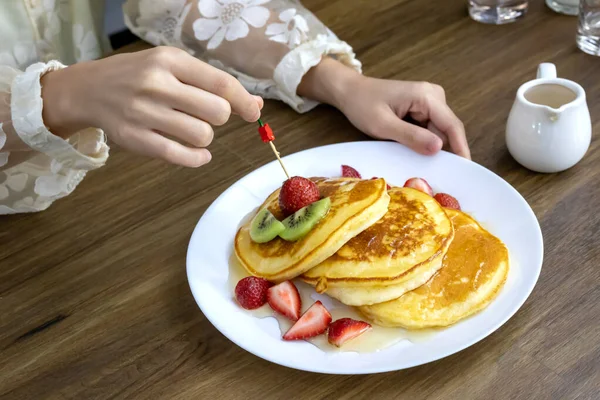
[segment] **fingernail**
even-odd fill
[[[426,149],[429,154],[435,154],[441,150],[443,146],[443,142],[440,138],[436,137],[436,139],[431,141],[426,145]]]

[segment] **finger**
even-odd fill
[[[210,92],[228,101],[231,106],[231,110],[242,117],[245,121],[252,122],[257,121],[260,115],[260,111],[259,106],[256,100],[242,85],[238,80],[231,75],[199,60],[186,53],[173,65],[173,72],[178,79],[182,82]]]
[[[127,147],[131,150],[144,155],[154,158],[158,158],[173,164],[189,167],[198,167],[208,163],[212,157],[211,153],[207,150],[202,148],[191,148],[183,145],[175,141],[168,139],[160,134],[152,131],[147,130],[145,131],[137,131],[131,134],[131,141]]]
[[[254,95],[253,96],[256,100],[260,111],[264,106],[264,100],[259,96]],[[234,114],[238,115],[237,113],[233,112],[231,113]],[[260,115],[259,116],[260,118]]]
[[[462,123],[449,107],[444,103],[436,99],[431,99],[429,106],[429,116],[431,121],[441,132],[447,136],[451,148],[454,153],[465,158],[470,159],[470,152],[467,141],[464,127]]]
[[[445,148],[448,144],[448,137],[443,133],[430,121],[426,124],[426,128],[435,134],[442,139],[443,144],[442,148]]]
[[[181,111],[191,116],[209,123],[216,126],[220,126],[224,124],[229,120],[231,113],[231,107],[228,101],[214,94],[180,82],[172,87],[167,94],[166,103],[174,109]]]
[[[389,133],[385,137],[394,140],[408,147],[421,154],[428,155],[432,155],[440,151],[443,144],[440,138],[430,131],[414,124],[411,124],[401,120],[397,116],[393,114],[383,120],[384,129]]]
[[[406,119],[406,122],[410,123],[414,123],[425,128],[429,120],[429,116],[421,112],[410,112],[409,115],[410,115],[410,119]]]
[[[444,103],[446,103],[446,99],[445,92],[442,86],[436,84],[432,84],[432,89],[434,96]]]
[[[149,115],[147,126],[153,130],[163,132],[171,136],[179,139],[195,147],[203,148],[208,146],[212,141],[214,136],[214,132],[211,126],[206,122],[182,112],[166,108],[161,112],[157,112]]]
[[[259,96],[253,95],[253,96],[256,100],[259,107],[259,111],[260,109],[261,111],[264,106],[264,102],[263,98]]]

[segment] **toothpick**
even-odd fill
[[[277,150],[273,142],[275,138],[271,129],[268,124],[264,124],[261,119],[258,119],[259,128],[259,132],[263,141],[269,143],[273,152],[278,160],[283,170],[289,180],[290,176],[284,164],[280,157],[280,154]]]
[[[290,178],[289,174],[287,170],[280,157],[280,153],[277,150],[273,142],[269,142],[269,143],[273,151],[285,173],[288,179]]]

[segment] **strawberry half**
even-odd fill
[[[301,177],[295,176],[285,181],[279,193],[279,205],[285,216],[290,215],[314,202],[319,200],[321,196],[317,185],[311,180]]]
[[[235,291],[236,299],[241,306],[245,309],[251,310],[256,309],[264,305],[267,301],[267,290],[271,287],[271,283],[265,279],[251,276],[242,279],[236,284]]]
[[[459,202],[452,196],[448,194],[444,193],[437,193],[434,197],[438,202],[440,205],[446,208],[452,209],[461,210],[461,208]]]
[[[372,327],[369,323],[348,318],[342,318],[335,321],[329,326],[328,337],[329,343],[339,347],[347,341],[353,339],[371,329]]]
[[[286,317],[296,322],[300,318],[301,306],[301,299],[298,291],[295,285],[290,281],[286,281],[268,289],[267,294],[267,302],[273,310]]]
[[[343,165],[341,166],[342,172],[342,177],[348,177],[357,178],[361,179],[362,177],[360,173],[355,169],[354,168],[347,165]]]
[[[390,185],[386,183],[387,190],[391,189],[391,186]],[[370,179],[372,180],[380,179],[377,177],[373,177],[373,178]]]
[[[313,337],[325,332],[327,328],[332,320],[331,314],[327,310],[320,301],[316,301],[283,336],[283,340],[299,340]]]
[[[414,177],[416,178],[411,178],[406,181],[403,187],[407,187],[422,191],[423,192],[433,197],[433,191],[430,185],[429,185],[425,179]]]

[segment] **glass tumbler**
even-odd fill
[[[574,16],[578,15],[579,5],[580,0],[546,0],[546,5],[551,9],[556,12],[568,15],[572,15]]]
[[[525,15],[528,8],[528,0],[469,0],[468,4],[469,14],[473,20],[483,23],[492,24],[503,24],[513,22]]]
[[[579,7],[579,14],[578,31],[576,37],[576,42],[579,49],[586,53],[597,56],[600,56],[600,0],[581,0]]]

